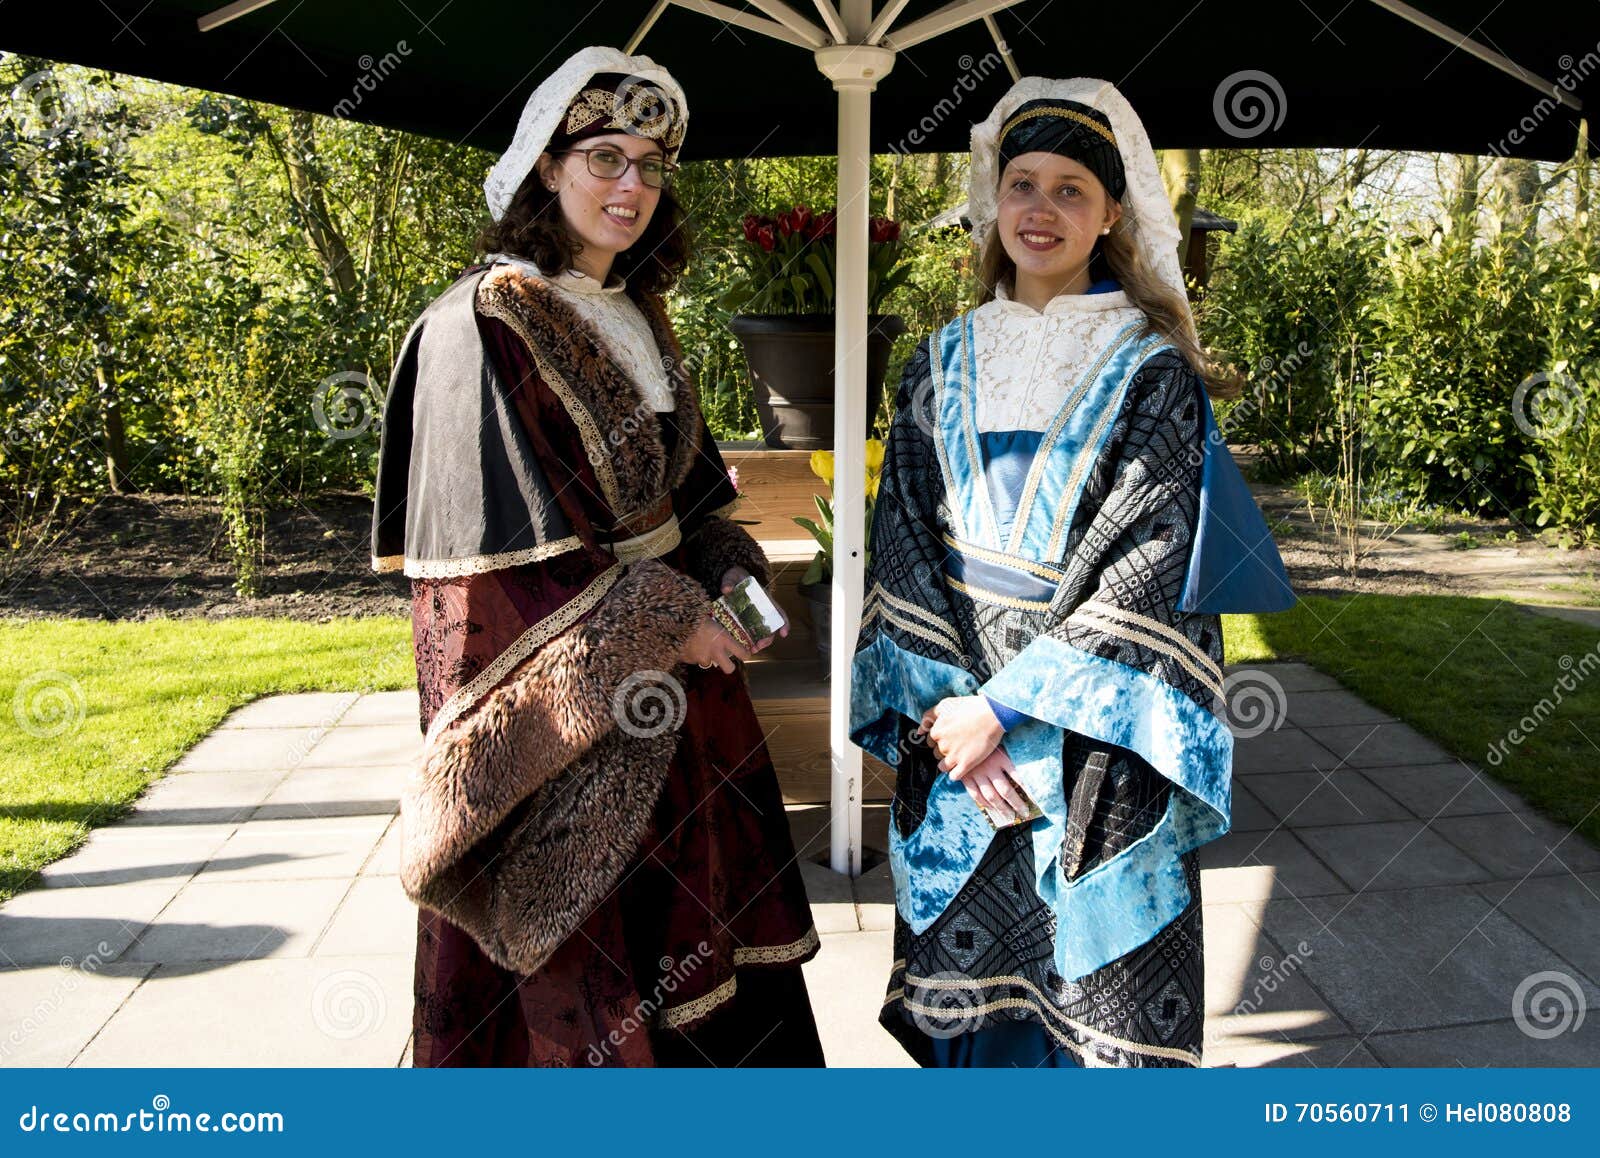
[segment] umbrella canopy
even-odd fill
[[[531,0],[245,0],[243,13],[205,32],[197,21],[223,7],[221,0],[55,0],[0,5],[0,47],[476,144],[495,151],[505,148],[527,93],[574,49],[590,43],[623,45],[655,15],[637,48],[677,72],[695,115],[684,158],[832,154],[837,128],[804,36],[759,14],[782,6],[768,2],[726,7],[710,1],[609,0],[579,4]],[[1575,99],[1591,106],[1600,91],[1600,7],[1591,0],[1421,0],[1413,6],[1370,0],[1146,0],[1134,14],[1120,6],[1016,0],[989,16],[1022,75],[1105,77],[1130,98],[1156,147],[1347,146],[1565,159],[1573,154],[1578,112],[1550,95],[1567,83]],[[870,128],[873,151],[966,151],[968,130],[1010,86],[1011,75],[994,39],[972,4],[892,0],[877,7],[895,13],[884,42],[899,55]],[[829,31],[812,3],[796,0],[790,24]],[[1496,53],[1540,80],[1530,83],[1473,53]],[[756,29],[762,23],[790,36],[787,45]]]

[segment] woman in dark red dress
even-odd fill
[[[567,60],[531,97],[512,145],[485,184],[494,222],[480,243],[491,253],[433,302],[409,332],[387,398],[374,518],[373,567],[410,576],[424,752],[402,799],[402,885],[418,906],[414,1065],[822,1065],[822,1054],[801,967],[819,948],[769,753],[738,663],[751,655],[710,617],[711,601],[746,575],[771,579],[762,549],[729,515],[738,498],[706,424],[660,296],[682,266],[685,244],[669,182],[688,116],[680,87],[648,59],[592,47]]]

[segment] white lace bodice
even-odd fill
[[[1005,281],[997,287],[996,298],[974,311],[974,360],[977,372],[977,423],[979,431],[1047,430],[1072,386],[1122,328],[1145,317],[1122,290],[1090,294],[1058,294],[1040,311],[1013,299]]]

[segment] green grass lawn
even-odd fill
[[[1346,597],[1307,597],[1293,610],[1272,616],[1224,616],[1228,663],[1250,663],[1276,659],[1303,659],[1517,792],[1552,819],[1600,841],[1600,631],[1491,599],[1439,596],[1391,596],[1365,594]],[[1510,746],[1498,767],[1488,763],[1489,747],[1506,741],[1513,726],[1524,731],[1521,743]],[[1520,722],[1535,715],[1541,717],[1531,730]],[[1572,691],[1558,685],[1563,676],[1577,685]]]
[[[142,790],[230,711],[261,696],[287,692],[394,690],[415,685],[410,623],[401,617],[343,618],[320,625],[281,619],[165,620],[146,622],[52,621],[0,622],[0,901],[16,893],[39,867],[69,852],[94,827],[121,815]]]

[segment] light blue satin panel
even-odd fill
[[[1290,608],[1297,602],[1280,555],[1263,516],[1216,425],[1209,397],[1205,401],[1205,426],[1200,513],[1179,610],[1190,612],[1215,613],[1275,612]]]
[[[998,549],[992,512],[976,438],[976,394],[963,383],[964,350],[970,352],[973,336],[971,310],[941,328],[932,338],[938,354],[936,428],[934,433],[953,511],[970,541]]]
[[[1066,827],[1049,808],[1045,820],[1034,821],[1036,884],[1057,917],[1056,964],[1063,977],[1074,980],[1148,941],[1183,910],[1191,898],[1178,856],[1227,832],[1231,824],[1231,775],[1233,736],[1223,721],[1162,680],[1130,666],[1089,654],[1049,636],[1038,636],[981,688],[983,692],[1030,713],[1053,739],[1054,750],[1023,778],[1030,795],[1037,775],[1059,790],[1064,776],[1060,758],[1063,728],[1135,752],[1173,784],[1166,812],[1149,834],[1089,872],[1069,882],[1057,856]]]
[[[1005,542],[1011,533],[1017,505],[1023,490],[1027,474],[1032,465],[1043,435],[1041,431],[1016,430],[1012,431],[981,431],[979,435],[985,476],[999,525],[998,540]]]

